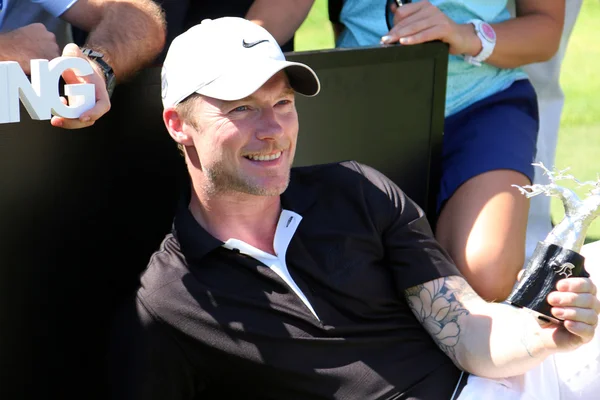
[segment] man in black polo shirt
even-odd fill
[[[286,61],[272,36],[262,28],[236,17],[202,22],[174,40],[167,54],[162,75],[165,126],[184,152],[191,183],[174,220],[174,229],[151,259],[135,298],[125,306],[116,326],[113,373],[114,398],[167,400],[239,398],[252,399],[386,399],[515,398],[532,393],[545,399],[560,378],[553,371],[552,353],[576,348],[592,339],[600,310],[594,284],[587,278],[564,279],[549,297],[555,315],[566,320],[564,327],[541,327],[533,315],[507,305],[486,303],[475,294],[434,239],[422,211],[382,174],[356,161],[291,169],[298,131],[298,120],[294,104],[295,91],[311,97],[319,92],[319,80],[308,66]]]

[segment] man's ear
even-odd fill
[[[193,146],[192,138],[189,136],[188,132],[191,127],[190,124],[185,123],[178,113],[174,107],[170,107],[163,110],[163,120],[166,127],[170,135],[175,142],[184,146]]]

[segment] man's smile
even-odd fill
[[[244,158],[246,158],[253,161],[272,161],[280,158],[283,152],[279,151],[271,154],[258,154],[244,155]]]

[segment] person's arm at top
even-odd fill
[[[89,33],[85,47],[102,53],[104,59],[113,69],[117,82],[122,82],[132,76],[135,72],[151,63],[162,49],[164,45],[166,28],[162,11],[152,0],[79,0],[60,16],[65,20]],[[54,116],[51,121],[53,125],[71,129],[90,126],[110,109],[110,101],[104,76],[96,62],[89,60],[96,73],[85,77],[77,77],[69,70],[62,75],[67,83],[94,83],[96,87],[96,106],[85,112],[77,119],[70,119]],[[68,44],[63,50],[62,56],[85,57],[80,49],[74,44]]]
[[[247,13],[245,18],[254,22],[260,25],[269,31],[281,46],[291,39],[308,14],[315,0],[255,0]]]
[[[495,29],[497,38],[493,53],[484,62],[502,68],[513,68],[550,59],[558,51],[564,22],[565,0],[548,1],[544,0],[516,0],[516,18],[490,25]],[[398,42],[407,45],[439,40],[449,44],[451,54],[477,55],[483,49],[472,24],[458,24],[448,18],[441,10],[425,0],[417,3],[410,3],[395,9],[394,27],[382,40],[383,44]]]
[[[506,304],[488,303],[481,299],[461,276],[449,276],[411,287],[405,291],[407,301],[413,312],[438,345],[459,368],[483,377],[499,378],[519,375],[533,368],[553,353],[572,350],[591,340],[594,335],[600,309],[600,302],[596,296],[596,288],[589,278],[570,278],[559,281],[556,291],[549,294],[548,301],[553,306],[552,313],[555,317],[564,319],[564,326],[546,324],[542,327],[530,312]]]
[[[142,68],[150,64],[164,47],[165,42],[166,28],[163,14],[160,8],[154,1],[148,0],[79,0],[60,17],[72,24],[90,33],[84,46],[102,52],[106,60],[113,69],[118,81],[123,81]]]

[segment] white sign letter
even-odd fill
[[[49,62],[45,60],[31,60],[31,83],[17,62],[10,61],[0,62],[0,123],[7,123],[18,122],[20,118],[19,100],[22,102],[32,119],[45,120],[50,119],[52,114],[66,118],[77,118],[84,112],[92,108],[95,104],[95,85],[90,83],[74,84],[65,84],[65,95],[68,99],[68,106],[62,103],[59,95],[58,84],[64,70],[73,69],[76,75],[83,76],[93,74],[94,70],[87,60],[76,57],[59,57]]]
[[[49,96],[52,114],[66,118],[77,118],[84,112],[92,108],[95,104],[95,84],[84,83],[82,84],[66,84],[64,88],[65,94],[68,99],[68,106],[63,104],[60,100],[57,92],[55,96]],[[94,73],[94,70],[87,60],[76,57],[59,57],[52,60],[49,65],[49,82],[57,82],[64,71],[68,69],[73,69],[77,76],[86,76]],[[54,89],[59,85],[55,84]]]
[[[0,69],[5,72],[0,74],[0,83],[3,74],[5,73],[5,81],[0,92],[1,99],[0,103],[6,111],[1,114],[0,122],[4,123],[11,122],[18,122],[20,119],[19,98],[33,119],[51,119],[50,109],[44,103],[43,94],[39,92],[39,87],[33,87],[25,74],[22,70],[17,62],[7,61],[9,62],[0,62]],[[38,60],[47,63],[45,60]]]

